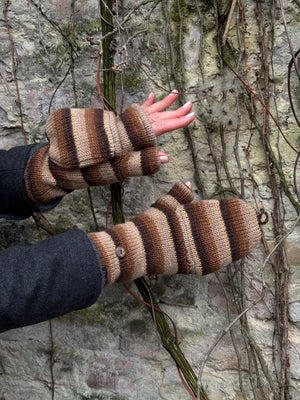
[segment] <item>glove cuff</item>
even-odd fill
[[[67,194],[69,192],[57,186],[57,182],[50,169],[49,164],[49,145],[48,145],[41,148],[35,153],[31,156],[28,162],[26,167],[24,176],[25,184],[26,191],[29,198],[34,202],[38,204],[48,204],[52,203],[55,198],[61,197]]]

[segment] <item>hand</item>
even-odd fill
[[[178,97],[178,92],[176,89],[162,100],[154,104],[155,98],[155,94],[151,93],[148,98],[141,107],[143,108],[147,115],[151,123],[154,132],[157,137],[167,132],[181,128],[186,126],[192,122],[195,118],[195,114],[190,112],[192,108],[192,104],[189,100],[184,106],[180,107],[176,110],[168,111],[163,111],[167,108],[173,104]]]
[[[181,107],[176,110],[170,111],[163,111],[167,108],[173,104],[178,97],[178,92],[176,89],[162,100],[155,103],[155,94],[151,93],[148,98],[141,107],[143,108],[147,115],[151,123],[154,132],[157,137],[167,132],[181,128],[186,126],[192,122],[195,118],[195,114],[190,112],[192,108],[192,104],[189,100],[185,105]],[[162,163],[167,163],[169,159],[168,155],[162,152],[159,152],[159,156]]]

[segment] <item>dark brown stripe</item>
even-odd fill
[[[89,187],[90,186],[96,186],[100,185],[100,179],[102,179],[96,171],[97,166],[94,165],[94,166],[82,168],[81,171],[83,178]]]
[[[93,126],[97,140],[99,154],[101,154],[101,157],[102,161],[107,161],[112,157],[111,150],[104,124],[104,117],[103,119],[104,111],[101,109],[94,109],[93,122]]]
[[[236,209],[234,202],[229,199],[223,199],[219,201],[220,205],[220,208],[225,225],[230,245],[231,252],[233,261],[239,260],[245,256],[245,252],[243,250],[244,245],[243,243],[246,239],[240,230],[241,226],[238,226],[236,222],[240,219],[240,215],[241,209],[237,214]]]
[[[75,144],[73,136],[72,122],[71,117],[71,112],[69,108],[66,108],[55,111],[50,117],[54,120],[51,124],[53,132],[53,135],[58,135],[60,138],[59,142],[60,144],[59,148],[60,156],[64,164],[69,168],[77,168],[79,165],[79,161]]]
[[[124,177],[121,170],[121,160],[118,158],[114,158],[110,163],[116,177],[118,181],[118,182],[122,182],[124,179]]]
[[[168,194],[170,195],[174,198],[181,204],[183,204],[189,202],[193,200],[193,195],[191,190],[183,183],[179,184],[175,184]],[[182,187],[183,184],[186,187]]]
[[[152,175],[159,171],[161,164],[158,154],[158,149],[155,147],[151,148],[148,148],[141,151],[141,167],[143,175],[144,176],[148,175]]]
[[[162,244],[160,238],[160,232],[156,228],[153,223],[151,217],[144,214],[142,214],[132,220],[138,230],[142,240],[145,252],[146,258],[147,275],[156,275],[160,273],[163,269],[163,265],[164,261],[162,255],[159,251],[159,249]]]
[[[123,113],[122,113],[120,117],[123,123],[128,137],[131,143],[133,148],[135,151],[139,150],[144,147],[144,145],[141,139],[142,139],[142,135],[139,135],[136,131],[136,129],[138,129],[137,123],[131,115],[130,110],[127,110]]]
[[[208,274],[215,271],[219,266],[217,265],[212,243],[214,243],[216,239],[214,232],[216,221],[213,221],[207,213],[207,209],[204,202],[199,202],[186,205],[186,210],[189,220],[192,234],[198,256],[201,261],[203,275]]]

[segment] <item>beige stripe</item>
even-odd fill
[[[257,219],[255,211],[252,207],[245,203],[240,202],[240,204],[236,205],[236,208],[239,208],[239,215],[236,219],[239,225],[237,228],[239,230],[239,234],[244,236],[243,244],[241,243],[242,250],[244,254],[243,257],[250,253],[255,245],[257,244],[260,239],[261,234],[258,226]]]
[[[163,267],[163,274],[176,274],[178,271],[178,266],[175,246],[173,241],[173,237],[166,215],[161,211],[155,208],[151,208],[144,213],[149,215],[151,217],[153,225],[154,225],[160,234],[160,238],[159,239],[162,245],[157,251],[159,251],[161,255],[161,265],[157,267],[161,270]]]
[[[92,150],[89,144],[88,130],[86,130],[85,122],[85,109],[71,109],[71,117],[73,136],[77,152],[77,156],[79,161],[80,167],[84,167],[89,165],[89,163],[93,158]]]
[[[108,284],[112,283],[118,280],[120,276],[120,266],[119,259],[116,255],[116,247],[114,242],[109,234],[104,231],[91,236],[94,241],[99,249],[100,256],[103,267],[107,267],[107,276]]]
[[[184,240],[185,247],[187,251],[187,256],[188,262],[194,274],[202,275],[202,264],[197,252],[195,245],[194,239],[191,228],[189,218],[185,210],[184,206],[180,206],[176,211],[182,227],[183,236]]]
[[[107,111],[103,113],[103,123],[107,140],[109,144],[109,153],[110,157],[114,157],[116,154],[116,150],[114,142],[114,138],[113,134],[111,130],[112,116],[115,120],[115,117],[113,113]]]
[[[127,176],[141,176],[143,175],[142,166],[141,153],[139,152],[132,152],[128,158],[127,163],[127,172],[126,170]]]
[[[122,148],[122,153],[130,152],[134,150],[134,149],[130,140],[128,136],[124,125],[120,117],[117,117],[116,119],[116,123],[118,128],[119,138],[120,136],[120,141]]]
[[[131,253],[131,257],[134,261],[132,267],[134,270],[134,275],[133,280],[143,276],[147,275],[146,255],[143,243],[139,232],[136,226],[132,221],[122,225],[122,230],[125,235],[126,241],[128,244],[129,250]]]
[[[60,142],[62,141],[60,132],[65,129],[63,125],[62,127],[61,121],[63,121],[63,117],[60,115],[64,111],[59,109],[53,112],[49,117],[46,123],[45,129],[46,133],[51,145],[49,149],[49,156],[52,160],[54,162],[58,165],[65,167],[63,160],[65,159],[66,155],[66,150],[65,146],[61,146]]]
[[[250,206],[248,206],[249,213],[253,220],[251,232],[251,236],[253,243],[253,247],[255,247],[259,242],[261,238],[261,231],[259,227],[258,220],[258,218],[255,209]],[[248,229],[249,227],[249,221],[248,223]]]
[[[48,203],[52,201],[56,197],[62,196],[66,195],[67,192],[59,187],[57,184],[56,180],[49,169],[48,164],[48,162],[45,162],[44,166],[46,167],[40,169],[40,174],[39,181],[36,186],[37,191],[38,195],[39,193],[40,199],[43,199],[43,202]]]
[[[107,133],[107,137],[110,145],[111,151],[112,156],[117,157],[119,157],[122,153],[122,143],[120,142],[120,138],[118,130],[117,119],[116,115],[112,112],[109,112],[105,111],[104,113],[105,117],[104,122],[105,126],[105,130]]]

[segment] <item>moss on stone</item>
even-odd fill
[[[135,68],[131,68],[125,71],[127,72],[123,75],[123,77],[124,89],[130,93],[136,93],[136,91],[141,89],[144,85],[144,81],[139,71]]]

